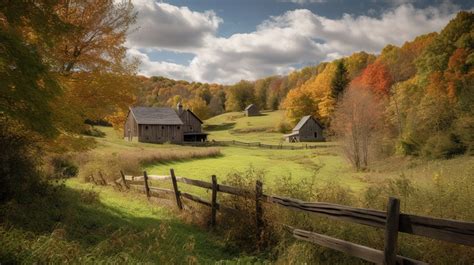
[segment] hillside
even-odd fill
[[[145,197],[139,194],[117,192],[110,187],[97,187],[74,179],[66,182],[66,186],[55,194],[57,203],[52,208],[50,198],[40,198],[28,205],[14,204],[0,207],[2,212],[8,211],[7,215],[2,217],[3,225],[0,225],[0,260],[4,263],[61,263],[65,261],[78,264],[91,263],[138,263],[181,264],[193,261],[202,264],[211,264],[239,258],[239,254],[225,249],[224,245],[218,238],[195,226],[183,223],[167,206],[153,201],[147,201]],[[32,219],[37,220],[33,224]]]
[[[242,112],[229,112],[211,118],[204,121],[204,130],[210,133],[209,139],[222,140],[237,140],[247,142],[255,142],[270,143],[274,144],[283,142],[283,134],[277,131],[277,127],[280,122],[284,120],[284,111],[268,111],[266,112],[262,112],[261,116],[246,117]]]

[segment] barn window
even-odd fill
[[[148,130],[148,126],[145,126],[145,130]]]
[[[314,137],[317,138],[318,138],[318,133],[316,132],[314,132]]]
[[[165,127],[164,126],[160,126],[162,127],[160,128],[164,130]]]
[[[190,130],[193,130],[193,127],[191,126],[189,126]]]
[[[177,129],[180,130],[180,126],[177,126]]]

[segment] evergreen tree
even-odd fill
[[[346,68],[342,60],[341,60],[337,62],[336,69],[334,76],[331,83],[331,89],[332,97],[336,99],[339,97],[339,96],[344,90],[346,88],[350,81],[348,77],[348,73]]]

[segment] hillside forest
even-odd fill
[[[172,80],[162,77],[141,78],[138,103],[153,106],[173,106],[181,100],[201,117],[208,118],[226,111],[241,111],[248,105],[254,103],[262,109],[276,110],[281,109],[286,111],[287,130],[296,124],[302,116],[310,114],[320,119],[326,127],[331,128],[338,106],[342,101],[344,92],[352,89],[369,92],[373,96],[368,107],[378,112],[378,124],[371,124],[376,130],[380,151],[386,155],[398,154],[420,156],[432,158],[446,158],[472,151],[473,146],[474,66],[473,13],[461,12],[439,33],[430,33],[406,42],[400,47],[388,45],[377,55],[361,52],[330,62],[326,62],[294,71],[285,76],[272,76],[253,81],[243,80],[230,86]]]

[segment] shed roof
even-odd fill
[[[171,125],[183,125],[183,123],[174,109],[170,108],[162,107],[134,107],[129,109],[138,124],[150,124]]]
[[[299,133],[297,132],[291,132],[293,133],[285,134],[284,137],[289,137],[299,135]]]
[[[245,109],[245,110],[249,110],[251,108],[256,107],[256,105],[252,104],[248,105]]]
[[[309,115],[302,117],[302,118],[293,129],[293,131],[295,131],[300,130],[303,126],[305,124],[311,119],[313,119],[322,129],[322,125],[315,119],[310,115]]]

